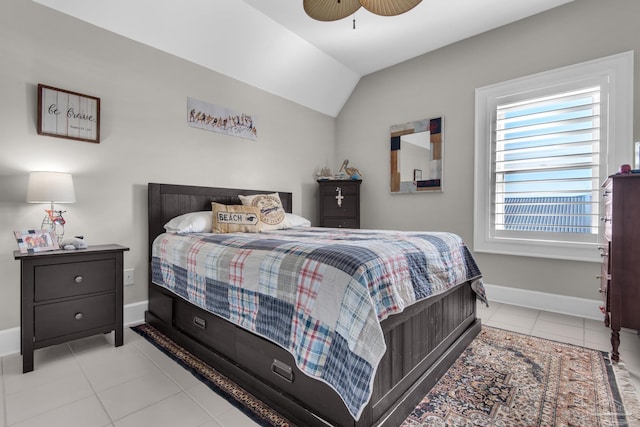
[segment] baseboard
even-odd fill
[[[602,314],[599,308],[603,303],[601,300],[590,300],[588,299],[534,291],[487,284],[485,283],[485,288],[489,302],[503,303],[541,310],[559,313],[596,320],[602,320]]]
[[[148,301],[144,301],[135,303],[124,305],[123,322],[125,326],[132,326],[137,324],[144,323],[144,315],[148,308]]]
[[[10,328],[11,329],[0,330],[0,357],[21,352],[20,351],[20,327]],[[135,303],[124,305],[123,320],[125,326],[129,326],[142,323],[144,322],[144,314],[148,306],[148,301],[144,301]]]

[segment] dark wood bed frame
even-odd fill
[[[398,426],[480,331],[480,320],[476,318],[476,298],[469,282],[459,285],[445,293],[414,304],[400,313],[391,316],[382,323],[387,350],[378,368],[372,398],[357,422],[353,419],[339,396],[326,384],[302,374],[296,367],[292,356],[279,346],[234,325],[193,305],[149,280],[149,308],[145,315],[146,322],[160,331],[257,397],[294,423],[306,426],[322,426],[331,425],[361,427],[376,426]],[[153,240],[164,231],[163,225],[173,217],[189,212],[210,210],[212,201],[227,204],[240,204],[237,194],[273,193],[274,191],[243,190],[150,183],[148,187],[149,217],[149,260]],[[285,211],[291,212],[292,193],[279,192]]]

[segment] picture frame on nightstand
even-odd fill
[[[35,230],[15,231],[14,233],[20,252],[24,254],[29,253],[34,253],[55,250],[59,250],[59,245],[56,237],[51,230]]]

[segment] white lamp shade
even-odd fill
[[[30,172],[27,194],[27,202],[32,203],[73,203],[76,201],[72,175],[67,173],[51,172]]]

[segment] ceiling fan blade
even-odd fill
[[[319,21],[333,21],[341,19],[353,14],[357,10],[361,7],[361,3],[357,0],[303,0],[303,7],[308,16]]]
[[[375,14],[385,16],[395,16],[406,12],[418,5],[423,0],[359,0],[362,6],[369,11]]]

